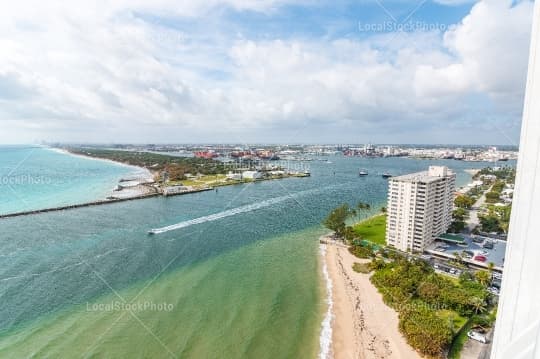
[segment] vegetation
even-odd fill
[[[331,211],[327,218],[323,221],[323,225],[327,228],[335,232],[337,236],[352,244],[357,239],[363,239],[353,227],[346,224],[348,219],[357,215],[359,211],[367,211],[371,210],[371,205],[360,201],[354,209],[347,204],[343,204]],[[382,229],[382,244],[384,244],[384,226]],[[381,241],[378,237],[377,240]]]
[[[481,216],[479,217],[480,221],[480,226],[483,232],[491,233],[492,232],[498,232],[496,233],[502,232],[502,229],[499,222],[499,218],[491,214],[486,216]]]
[[[353,226],[354,233],[360,238],[371,242],[380,245],[385,245],[386,223],[387,216],[383,214],[377,216],[372,217]]]
[[[86,148],[69,148],[69,151],[73,153],[96,158],[108,159],[114,161],[135,166],[143,167],[153,171],[167,171],[170,180],[182,180],[186,179],[186,174],[195,174],[211,175],[222,174],[226,172],[225,163],[211,159],[179,157],[147,152]]]
[[[485,196],[486,196],[486,202],[489,203],[495,203],[500,201],[500,192],[492,191],[488,192],[487,192]]]
[[[444,320],[438,317],[436,313],[421,305],[411,305],[399,313],[399,328],[406,338],[409,344],[414,348],[418,350],[423,354],[435,357],[442,357],[445,349],[449,344],[453,337],[453,332]]]
[[[367,211],[371,209],[371,208],[370,204],[364,202],[360,202],[357,204],[357,208],[360,210],[367,210]]]
[[[481,314],[487,311],[489,303],[489,294],[486,290],[485,285],[469,274],[462,275],[458,281],[453,281],[441,275],[435,273],[431,266],[423,261],[397,257],[393,262],[387,263],[383,261],[374,260],[370,266],[376,271],[370,279],[381,293],[386,304],[394,308],[399,312],[400,324],[400,329],[411,345],[424,355],[442,357],[445,351],[450,345],[454,337],[469,318],[477,314]]]
[[[452,216],[453,216],[453,221],[450,226],[448,231],[452,233],[458,233],[462,231],[465,227],[465,220],[467,216],[467,211],[463,208],[458,208],[456,209],[455,209]]]
[[[353,270],[356,272],[366,274],[370,273],[371,269],[370,265],[369,264],[361,263],[354,263],[353,266]]]
[[[475,201],[473,198],[467,195],[460,195],[455,198],[454,203],[457,208],[468,209],[469,209],[474,205]]]
[[[471,318],[462,328],[454,338],[451,344],[448,354],[448,359],[460,359],[460,353],[465,343],[468,339],[467,333],[472,328],[473,322]]]
[[[515,178],[516,172],[515,168],[505,166],[496,170],[490,167],[484,168],[477,173],[473,178],[478,179],[486,175],[494,175],[497,179],[501,180],[505,180],[506,182],[511,183],[515,182]]]
[[[349,251],[354,255],[359,258],[363,259],[367,259],[375,257],[375,254],[371,246],[365,245],[360,244],[362,243],[354,243],[349,247]]]
[[[350,217],[356,215],[356,211],[347,204],[343,204],[333,210],[323,222],[324,226],[336,233],[336,235],[342,238],[345,238],[345,235],[350,238],[352,234],[351,230],[346,230],[346,220]]]

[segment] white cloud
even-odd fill
[[[476,80],[476,85],[480,91],[486,91],[493,95],[519,93],[524,89],[528,53],[532,23],[533,3],[528,1],[523,1],[512,7],[512,0],[488,0],[479,3],[473,7],[469,15],[465,17],[460,25],[445,34],[445,43],[457,56],[464,66],[467,76]]]
[[[484,94],[493,98],[517,121],[523,93],[532,4],[526,1],[513,6],[508,2],[485,0],[476,4],[462,22],[444,34],[437,32],[376,35],[363,40],[347,39],[330,40],[309,38],[251,39],[221,33],[211,10],[227,6],[241,10],[275,12],[286,0],[212,0],[205,2],[161,0],[153,2],[119,0],[62,4],[58,2],[32,2],[23,0],[9,6],[0,17],[0,142],[17,137],[24,141],[38,138],[79,141],[194,141],[193,135],[219,131],[225,141],[258,133],[271,136],[273,129],[295,128],[299,137],[281,140],[325,139],[325,129],[332,129],[352,137],[351,129],[373,137],[377,133],[398,135],[421,127],[436,128],[441,122],[448,123],[479,110],[466,99],[472,94]],[[208,29],[200,31],[179,30],[142,20],[140,13],[209,19]]]
[[[465,4],[472,3],[476,2],[478,0],[434,0],[435,2],[443,5],[452,6],[457,6]]]

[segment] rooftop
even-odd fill
[[[428,248],[428,252],[437,252],[445,255],[450,258],[454,257],[454,253],[459,253],[464,255],[467,262],[476,264],[482,266],[487,266],[488,263],[493,262],[495,266],[501,268],[504,266],[504,262],[506,249],[506,241],[478,236],[460,235],[465,240],[462,242],[453,242],[448,240],[442,241],[436,241]]]
[[[391,178],[391,181],[410,182],[419,182],[428,183],[437,181],[444,177],[448,177],[454,175],[453,171],[444,166],[430,166],[428,170],[400,176],[395,177]]]
[[[463,243],[465,242],[465,238],[459,235],[451,234],[446,233],[446,234],[439,235],[438,238],[442,240],[447,242],[458,243]]]

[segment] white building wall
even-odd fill
[[[491,358],[496,359],[525,359],[540,358],[540,190],[540,7],[538,2],[535,3],[534,18],[525,103],[521,135],[520,152],[518,162],[514,201],[509,230],[507,251],[497,320]]]

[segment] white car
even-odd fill
[[[489,289],[488,287],[488,291],[492,294],[499,296],[500,294],[500,292],[498,288],[494,287],[490,287]]]
[[[467,335],[469,338],[485,344],[487,343],[487,338],[482,334],[476,331],[472,330],[468,332]]]

